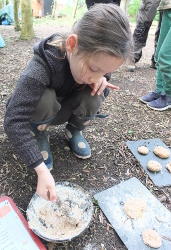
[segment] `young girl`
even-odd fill
[[[16,151],[20,156],[29,169],[35,169],[38,176],[37,193],[45,199],[56,202],[55,182],[49,170],[53,164],[52,156],[50,152],[48,133],[48,125],[58,125],[67,122],[65,134],[71,145],[72,151],[77,157],[85,159],[91,156],[91,150],[81,131],[87,126],[90,121],[94,119],[105,98],[108,86],[117,91],[118,87],[109,84],[104,76],[107,73],[116,71],[120,65],[121,66],[128,56],[132,40],[128,19],[121,9],[113,4],[99,4],[94,6],[88,11],[84,15],[74,26],[71,32],[68,36],[64,36],[57,34],[51,36],[35,45],[34,50],[34,56],[20,77],[14,92],[8,102],[4,123],[4,127],[7,134]],[[50,192],[50,199],[46,194]]]

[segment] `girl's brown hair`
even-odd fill
[[[114,4],[96,4],[88,10],[83,16],[83,17],[74,24],[70,34],[76,34],[78,37],[78,53],[83,53],[86,57],[100,52],[107,53],[114,56],[119,57],[126,59],[130,52],[132,45],[132,36],[129,24],[129,21],[127,17],[120,7]],[[66,39],[69,34],[64,34],[61,38],[57,37],[52,41],[49,44],[60,47],[64,52],[66,48]]]
[[[84,52],[82,53],[94,54],[100,52],[107,53],[114,56],[119,57],[127,58],[128,54],[130,53],[130,49],[132,45],[132,36],[130,28],[129,21],[127,17],[120,7],[114,4],[96,4],[86,12],[82,18],[76,22],[72,29],[72,33],[75,33],[78,37],[78,53]]]

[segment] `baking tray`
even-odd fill
[[[158,145],[159,146],[161,146],[167,149],[171,152],[171,151],[159,138],[155,138],[153,139],[144,140],[132,141],[127,141],[126,144],[127,145],[129,149],[140,163],[155,185],[161,187],[163,186],[167,186],[171,185],[171,174],[166,168],[166,164],[170,163],[171,161],[171,154],[170,157],[166,159],[162,159],[157,156],[153,153],[153,149]],[[154,160],[159,162],[162,166],[162,171],[156,172],[152,172],[147,169],[147,164],[149,160]],[[139,146],[147,146],[149,150],[149,153],[146,155],[139,154],[137,150]]]
[[[144,244],[141,236],[143,231],[150,228],[156,230],[160,236],[162,241],[162,246],[157,249],[164,250],[171,250],[171,214],[167,208],[162,205],[150,192],[137,178],[134,177],[130,179],[97,194],[93,196],[98,202],[98,204],[102,210],[112,226],[115,230],[125,245],[129,250],[139,250],[137,249],[146,250],[153,249]],[[123,206],[125,201],[134,198],[139,198],[146,202],[147,206],[147,210],[143,214],[142,218],[135,220],[127,218],[127,217],[123,210]]]

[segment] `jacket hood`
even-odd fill
[[[55,34],[51,36],[50,36],[38,43],[34,46],[34,54],[41,58],[46,64],[50,72],[50,77],[51,87],[55,87],[54,88],[58,96],[68,95],[71,91],[72,90],[74,85],[75,85],[75,81],[71,73],[70,66],[69,62],[68,61],[66,51],[62,51],[59,47],[49,44],[51,42],[62,38],[61,34]]]
[[[61,39],[61,35],[59,34],[54,34],[49,37],[48,37],[40,42],[37,43],[34,47],[34,54],[38,54],[46,63],[49,68],[52,75],[52,77],[55,73],[56,75],[56,71],[60,71],[60,67],[58,68],[56,68],[57,64],[59,66],[56,62],[56,61],[63,60],[67,60],[66,51],[61,51],[61,49],[49,44],[51,42],[58,39]],[[61,66],[62,68],[62,65]]]

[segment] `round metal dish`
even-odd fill
[[[93,216],[94,210],[92,201],[88,193],[84,189],[77,185],[67,182],[57,182],[56,185],[57,201],[55,204],[50,201],[47,201],[35,193],[32,198],[28,206],[27,211],[27,218],[29,226],[36,235],[43,239],[47,241],[56,242],[62,242],[69,241],[73,239],[81,234],[88,228]],[[64,223],[62,222],[65,218]]]

